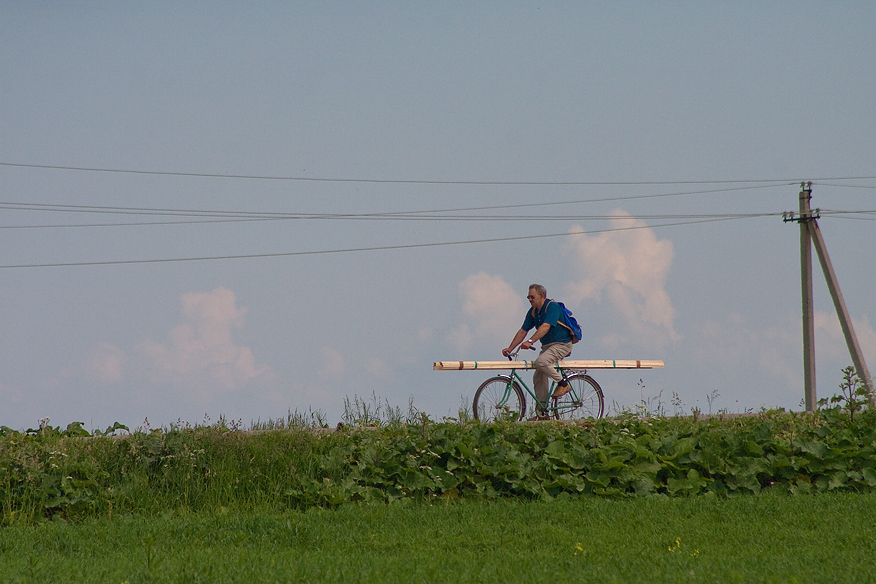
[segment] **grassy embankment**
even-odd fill
[[[489,425],[429,422],[319,433],[303,427],[254,434],[231,430],[223,425],[142,432],[120,437],[86,436],[78,425],[21,433],[3,429],[0,438],[0,581],[326,581],[473,580],[682,581],[865,581],[876,571],[871,510],[876,499],[876,412],[835,408],[808,415],[773,413],[731,420],[627,417],[582,425],[501,423]]]
[[[65,431],[48,427],[26,433],[4,430],[0,436],[0,524],[32,523],[51,518],[74,520],[128,513],[196,512],[220,510],[277,510],[329,507],[352,502],[390,502],[410,498],[417,501],[512,498],[527,500],[548,499],[563,494],[614,497],[754,494],[766,489],[789,493],[841,491],[868,492],[876,485],[876,411],[858,412],[854,417],[837,408],[808,415],[776,413],[732,420],[628,417],[582,424],[434,423],[427,420],[372,429],[352,428],[321,434],[303,427],[255,434],[230,430],[223,425],[142,432],[120,437],[90,436],[75,424]]]

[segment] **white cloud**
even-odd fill
[[[361,369],[381,379],[387,379],[393,377],[393,369],[386,360],[373,354],[360,359],[354,360],[334,348],[323,346],[316,350],[316,372],[321,382],[330,384],[334,387],[336,386],[346,391],[352,391],[347,385],[349,381],[348,375],[350,371],[360,369],[358,363],[361,363]]]
[[[669,240],[658,240],[654,232],[644,222],[632,218],[625,211],[617,210],[611,213],[616,216],[611,222],[611,228],[625,230],[605,232],[595,236],[579,235],[569,238],[563,249],[571,258],[573,275],[576,279],[564,288],[564,298],[569,306],[579,306],[586,301],[598,302],[606,298],[622,318],[630,335],[621,335],[615,330],[613,339],[603,339],[613,344],[624,342],[627,336],[674,340],[680,338],[674,327],[675,311],[665,287],[673,256],[673,246]],[[581,226],[574,226],[569,232],[582,231]]]
[[[786,320],[784,324],[777,327],[761,327],[756,323],[747,322],[740,313],[733,313],[722,321],[712,320],[707,321],[696,335],[695,342],[690,345],[692,358],[702,363],[706,363],[713,371],[725,374],[729,372],[737,373],[742,370],[748,370],[753,364],[761,371],[781,379],[790,387],[799,386],[802,381],[800,363],[801,339],[799,328],[792,326],[793,320]]]
[[[368,359],[365,365],[365,368],[368,372],[376,377],[383,379],[390,379],[393,375],[393,370],[384,359],[377,357],[373,357]]]
[[[92,348],[90,355],[85,365],[85,370],[88,378],[106,384],[116,383],[121,382],[124,378],[124,368],[128,358],[122,350],[112,344],[106,343],[100,343]]]
[[[169,332],[167,342],[163,344],[149,340],[142,342],[138,348],[154,381],[170,383],[177,387],[194,389],[203,395],[211,393],[214,389],[229,390],[241,387],[250,380],[268,372],[267,367],[256,364],[252,351],[248,347],[235,345],[232,330],[243,326],[245,309],[237,307],[234,294],[231,290],[221,287],[206,293],[186,293],[181,298],[181,309],[182,323]]]
[[[328,347],[322,347],[318,350],[319,362],[319,373],[321,378],[325,381],[337,381],[343,378],[347,370],[344,358],[338,350]]]
[[[725,318],[709,320],[697,331],[690,332],[683,357],[691,361],[678,363],[700,371],[704,387],[711,388],[735,379],[735,388],[721,391],[726,396],[743,395],[750,404],[753,397],[771,404],[781,403],[792,408],[799,407],[803,395],[802,332],[799,313],[790,313],[770,325],[734,312]],[[835,393],[841,368],[852,363],[835,312],[815,312],[815,340],[818,396],[823,397]],[[854,320],[853,324],[871,374],[876,352],[876,333],[866,318]]]
[[[468,353],[474,342],[482,342],[495,347],[496,353],[509,342],[522,323],[525,310],[523,298],[525,291],[516,291],[500,276],[482,272],[469,276],[459,284],[459,294],[463,314],[467,321],[455,327],[447,341],[462,355]]]
[[[823,352],[828,356],[838,360],[843,360],[851,364],[851,357],[836,313],[816,311],[814,315],[816,352]],[[870,374],[874,376],[874,371],[876,356],[876,330],[871,326],[866,316],[860,319],[852,319],[853,328]]]

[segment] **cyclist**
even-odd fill
[[[532,348],[536,341],[542,341],[541,351],[534,363],[533,383],[536,397],[540,403],[547,404],[550,378],[558,383],[552,397],[559,397],[571,391],[570,385],[556,369],[555,364],[560,360],[570,355],[572,348],[572,338],[568,328],[557,325],[562,313],[558,304],[547,299],[545,286],[533,283],[529,288],[527,298],[532,306],[527,312],[522,326],[508,347],[502,350],[502,355],[509,357],[516,347],[522,343],[521,348],[525,350]],[[540,420],[547,419],[547,414],[541,406],[537,406],[536,415],[532,420]],[[529,330],[537,329],[528,340],[524,340]]]

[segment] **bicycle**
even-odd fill
[[[517,420],[525,420],[526,408],[526,400],[521,385],[536,403],[536,411],[541,410],[557,419],[570,419],[601,418],[604,410],[604,395],[598,383],[583,370],[568,370],[568,374],[557,364],[557,369],[571,385],[571,391],[557,398],[551,397],[557,382],[551,381],[547,403],[542,403],[518,373],[516,369],[512,368],[510,374],[501,374],[484,381],[476,391],[473,402],[473,411],[475,419],[487,422],[516,415]],[[519,349],[507,357],[512,362],[519,353]]]

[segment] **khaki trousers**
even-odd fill
[[[535,370],[533,377],[534,388],[536,397],[543,403],[547,403],[549,388],[549,379],[559,382],[562,378],[561,374],[556,370],[555,365],[558,361],[570,355],[572,350],[572,343],[566,343],[556,342],[542,346],[540,354],[533,363]]]

